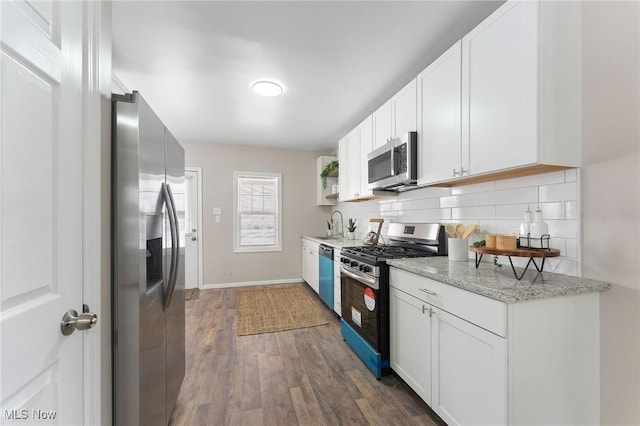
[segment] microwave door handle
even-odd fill
[[[390,176],[395,176],[395,161],[396,149],[394,148],[393,147],[390,151],[391,156],[390,159],[390,167],[391,171],[390,172]]]

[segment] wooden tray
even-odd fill
[[[537,258],[556,257],[560,256],[560,250],[556,249],[539,249],[521,248],[513,250],[505,250],[483,247],[476,247],[472,245],[468,247],[470,251],[481,254],[500,255],[507,256],[532,258]]]

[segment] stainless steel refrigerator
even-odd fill
[[[131,94],[113,96],[112,163],[113,254],[112,288],[113,348],[113,381],[114,425],[168,425],[185,373],[184,240],[185,181],[184,150],[137,91]]]

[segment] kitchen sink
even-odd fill
[[[340,240],[344,238],[341,236],[316,236],[312,237],[312,238],[320,240]]]

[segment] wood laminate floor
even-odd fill
[[[329,320],[329,325],[273,333],[238,337],[236,333],[236,304],[237,288],[206,290],[200,292],[199,298],[186,301],[186,374],[173,416],[172,425],[435,425],[444,424],[407,385],[394,375],[378,380],[373,376],[342,339],[338,319],[306,284],[296,284],[305,288]]]

